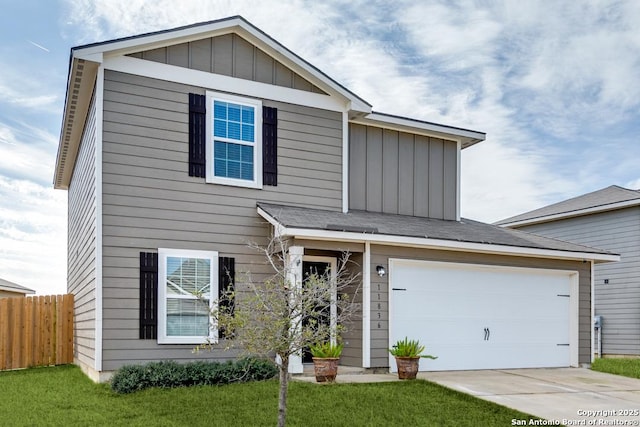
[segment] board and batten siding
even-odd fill
[[[591,290],[590,263],[547,259],[515,257],[447,251],[406,248],[391,246],[371,245],[371,285],[371,314],[370,318],[371,344],[371,368],[387,368],[389,364],[389,297],[388,274],[381,278],[375,271],[377,265],[382,265],[389,271],[389,258],[477,264],[516,267],[551,269],[577,271],[579,275],[579,298],[578,302],[579,318],[579,364],[591,363],[591,355],[590,351],[591,343],[591,307],[590,294]],[[428,343],[423,343],[427,346],[428,351]]]
[[[175,45],[133,53],[128,56],[146,60],[228,76],[316,93],[327,94],[319,88],[241,37],[235,33]]]
[[[351,209],[452,220],[457,220],[457,189],[458,185],[457,142],[411,134],[388,129],[349,123],[349,205]]]
[[[595,265],[595,313],[603,316],[602,341],[602,350],[604,355],[640,355],[640,206],[628,208],[520,227],[517,228],[533,233],[607,250],[621,255],[621,261]]]
[[[192,353],[193,345],[158,345],[155,340],[139,340],[139,251],[154,252],[159,248],[206,250],[218,251],[219,255],[236,259],[236,283],[242,293],[243,273],[251,270],[254,281],[270,273],[262,258],[247,246],[248,242],[266,243],[270,227],[257,215],[256,202],[261,201],[342,211],[342,118],[340,113],[264,100],[264,106],[278,107],[278,186],[265,186],[262,190],[204,183],[204,178],[188,177],[188,92],[205,94],[205,89],[106,70],[104,88],[103,159],[103,370],[111,371],[125,364],[170,358],[180,360],[199,358],[233,358],[235,353],[223,351]]]
[[[96,279],[96,185],[96,167],[95,163],[96,145],[96,108],[94,95],[91,101],[74,171],[70,181],[68,193],[68,292],[74,294],[74,358],[76,363],[91,369],[95,369],[95,343],[96,297],[95,293]]]

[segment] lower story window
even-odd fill
[[[158,249],[159,261],[158,294],[159,298],[158,309],[159,320],[158,325],[158,343],[174,343],[197,344],[204,343],[208,340],[213,341],[217,338],[215,328],[212,324],[210,315],[213,301],[218,296],[218,253],[214,251],[203,251],[164,249]]]

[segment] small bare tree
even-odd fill
[[[291,263],[286,242],[278,237],[271,237],[265,247],[254,244],[249,245],[261,253],[272,270],[271,277],[256,283],[248,272],[246,283],[248,290],[228,294],[224,297],[235,303],[219,304],[213,315],[218,330],[225,332],[227,348],[238,347],[248,354],[269,357],[275,356],[279,369],[279,387],[278,426],[284,426],[286,419],[289,365],[292,356],[301,354],[309,346],[331,340],[340,340],[340,334],[345,331],[349,321],[353,319],[358,311],[359,305],[356,301],[360,283],[359,274],[350,269],[349,253],[343,253],[338,263],[336,272],[313,272],[306,277],[299,277],[301,270],[300,259]]]

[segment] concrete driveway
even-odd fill
[[[555,422],[547,425],[559,425],[563,423],[569,425],[640,425],[640,380],[596,372],[582,368],[555,368],[551,369],[536,369],[424,372],[419,373],[419,377],[471,395]],[[529,420],[513,420],[511,425],[529,425]]]

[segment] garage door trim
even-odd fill
[[[389,315],[388,331],[389,335],[389,349],[399,339],[405,338],[393,336],[394,308],[394,271],[401,266],[411,266],[459,269],[500,272],[513,271],[533,275],[567,275],[569,279],[570,297],[569,308],[570,366],[579,367],[579,311],[578,307],[579,301],[579,274],[576,270],[554,269],[542,269],[538,268],[495,265],[420,260],[396,258],[389,258],[389,272],[388,289],[389,301],[388,305]],[[393,372],[395,369],[395,360],[389,354],[389,366]]]

